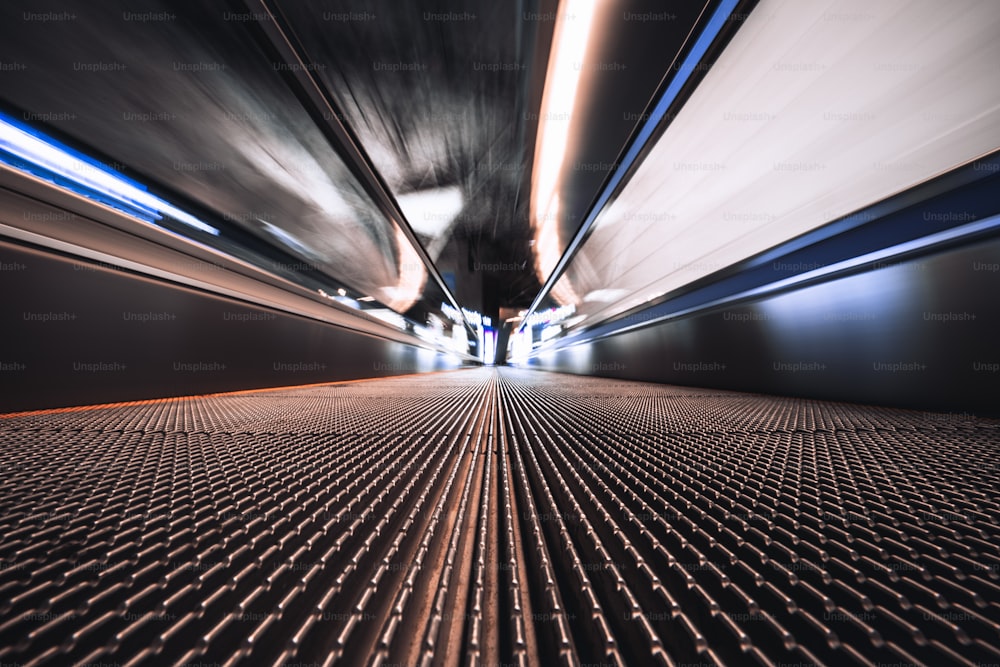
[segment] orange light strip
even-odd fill
[[[434,375],[439,374],[456,372],[466,369],[453,369],[447,370],[376,377],[347,380],[274,387],[269,387],[196,395],[169,397],[112,403],[66,407],[6,413],[0,413],[0,419],[6,419],[20,417],[79,412],[94,410],[147,405],[171,401],[183,401],[217,397],[242,395],[326,386],[350,384],[407,377]]]

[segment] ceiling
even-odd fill
[[[546,0],[401,2],[395,0],[333,1],[88,2],[55,0],[40,11],[26,2],[5,3],[0,10],[0,63],[0,103],[4,112],[88,155],[207,221],[221,233],[213,236],[181,226],[186,235],[288,276],[382,305],[421,324],[450,302],[495,318],[500,308],[527,308],[568,245],[691,32],[711,2],[684,3],[665,12],[657,0],[619,0],[600,3]],[[532,177],[556,17],[595,7],[593,27],[581,60],[571,63],[580,81],[571,114],[553,121],[565,125],[558,213],[543,232],[531,212]]]
[[[0,6],[0,162],[125,212],[289,281],[325,305],[328,298],[458,353],[488,357],[481,317],[522,319],[512,345],[529,351],[682,295],[696,286],[765,262],[769,252],[836,226],[838,221],[1000,149],[1000,89],[994,84],[1000,5],[964,0],[945,7],[917,0],[887,0],[876,8],[866,0],[705,0],[664,8],[661,0],[556,0],[399,2],[395,0],[239,0],[104,2],[53,0],[43,11],[18,1]],[[788,271],[775,262],[773,282],[784,280]],[[792,270],[805,274],[821,266],[807,263]],[[60,154],[48,163],[34,149]],[[128,190],[108,198],[107,185]]]

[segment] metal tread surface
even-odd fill
[[[543,373],[503,368],[6,416],[0,420],[0,662],[19,664],[545,664],[846,664],[983,665],[1000,663],[1000,424],[997,420]]]

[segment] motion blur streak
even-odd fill
[[[144,187],[120,176],[111,169],[92,160],[81,159],[43,134],[31,131],[0,114],[0,162],[52,180],[76,193],[92,197],[94,193],[110,198],[117,204],[126,206],[128,210],[138,209],[142,218],[151,217],[154,221],[166,215],[200,231],[218,235],[219,231],[189,214],[146,192]]]
[[[0,14],[0,665],[495,667],[570,665],[691,667],[990,666],[1000,665],[1000,83],[1000,1],[985,0],[168,0],[5,0]]]
[[[765,0],[759,4],[615,200],[603,212],[552,294],[579,293],[576,304],[589,325],[629,310],[786,241],[1000,148],[1000,86],[984,84],[995,61],[1000,63],[1000,17],[990,3],[972,2],[947,5],[907,1],[834,3]],[[608,303],[593,296],[610,288],[630,296]]]
[[[540,280],[545,280],[558,261],[562,244],[558,239],[559,217],[559,199],[557,187],[565,164],[566,144],[571,134],[574,109],[578,103],[577,93],[582,70],[593,63],[587,59],[587,45],[590,38],[595,16],[606,3],[590,0],[572,0],[560,3],[539,119],[539,126],[534,159],[531,198],[531,219],[535,228],[536,268]]]

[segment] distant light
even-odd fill
[[[360,304],[355,300],[349,297],[331,296],[330,298],[335,301],[339,303],[343,304],[354,309],[360,309]]]
[[[458,309],[448,303],[442,302],[440,309],[443,314],[453,322],[458,323],[462,323],[462,317]]]
[[[338,290],[337,291],[340,296],[346,296],[347,293],[345,289],[343,288],[338,288]]]
[[[526,325],[529,327],[540,325],[546,325],[558,323],[566,319],[575,314],[577,309],[575,304],[569,304],[558,308],[554,308],[539,312],[533,313],[527,317]]]
[[[440,337],[438,333],[432,329],[421,325],[416,325],[413,330],[416,335],[422,339],[434,342],[438,342]]]
[[[66,147],[42,133],[0,113],[0,162],[28,174],[43,178],[64,189],[102,203],[102,198],[123,207],[135,217],[151,222],[167,217],[212,235],[219,235],[219,230],[146,191],[145,187],[119,174],[111,168]]]
[[[496,342],[496,333],[492,330],[486,330],[484,338],[484,351],[483,360],[486,365],[493,365],[495,360],[496,352],[495,348]]]
[[[542,329],[540,336],[542,341],[547,341],[559,335],[562,331],[561,325],[549,325]]]
[[[461,353],[467,353],[469,350],[469,342],[463,327],[456,326],[452,328],[451,335],[451,348],[455,351]]]
[[[440,311],[455,323],[461,325],[467,322],[470,326],[479,327],[483,326],[483,318],[480,313],[463,307],[460,311],[448,303],[442,302]]]
[[[509,361],[513,363],[523,359],[531,353],[532,349],[532,335],[530,330],[512,333],[509,340]]]
[[[364,311],[369,315],[379,319],[399,329],[406,329],[406,320],[399,314],[392,310],[385,308],[378,308]]]
[[[463,307],[461,310],[467,322],[474,327],[481,327],[483,324],[483,318],[480,313]]]

